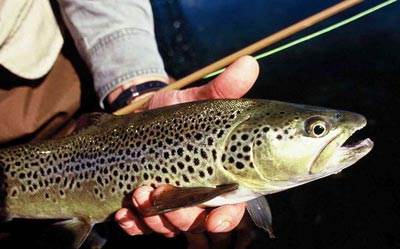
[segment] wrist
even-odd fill
[[[118,87],[114,90],[108,95],[106,100],[108,108],[112,111],[115,111],[133,102],[145,97],[150,94],[164,87],[168,84],[168,79],[160,77],[148,77],[141,79],[137,80],[133,80],[125,83]]]

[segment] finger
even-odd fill
[[[219,207],[211,211],[208,216],[206,220],[206,229],[210,232],[218,233],[221,232],[228,232],[234,229],[238,225],[244,214],[245,208],[245,203],[238,203],[240,204],[227,205]]]
[[[162,234],[167,237],[172,237],[178,234],[179,230],[175,227],[165,218],[160,215],[155,215],[153,216],[143,217],[143,221],[149,228],[155,232]],[[144,213],[144,211],[152,206],[151,201],[151,193],[153,190],[153,188],[146,186],[142,186],[135,190],[133,194],[133,203],[139,212]]]
[[[211,82],[203,86],[202,87],[201,91],[204,91],[203,95],[207,95],[206,98],[239,98],[246,94],[249,90],[254,84],[257,78],[259,73],[259,69],[257,61],[253,57],[249,56],[244,56],[237,60],[231,65],[221,74]]]
[[[177,228],[182,231],[186,231],[201,232],[205,230],[205,220],[207,216],[205,209],[196,206],[194,207],[184,208],[180,209],[170,212],[163,214],[168,218],[169,222]]]
[[[222,74],[206,85],[199,87],[194,87],[183,90],[174,90],[157,93],[149,102],[148,108],[155,108],[163,106],[193,101],[209,99],[226,98],[240,98],[253,86],[258,76],[259,70],[258,64],[256,60],[249,56],[245,56],[238,59],[225,70]]]
[[[140,220],[132,211],[126,208],[122,208],[115,214],[115,218],[117,222],[124,231],[130,235],[138,235],[147,234],[151,232],[151,230],[142,222]]]
[[[232,64],[221,74],[219,76],[209,83],[200,87],[194,88],[190,88],[186,90],[178,92],[180,100],[185,102],[197,100],[208,99],[231,98],[240,98],[253,86],[258,76],[259,70],[258,64],[256,60],[249,56],[244,56],[237,60]]]

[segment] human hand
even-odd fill
[[[204,208],[196,207],[185,208],[160,215],[145,217],[141,219],[130,210],[125,208],[121,209],[116,213],[115,218],[125,232],[131,235],[147,234],[153,231],[164,235],[167,237],[172,237],[176,235],[181,231],[189,231],[196,232],[207,231],[215,233],[222,232],[228,232],[235,228],[239,223],[244,214],[245,204],[239,204],[222,206],[214,209],[208,213]],[[145,109],[151,109],[186,102],[198,100],[222,98],[240,98],[252,87],[258,75],[258,64],[252,57],[246,56],[236,61],[226,69],[223,73],[206,85],[182,90],[175,90],[156,93],[148,103]],[[143,186],[135,190],[133,194],[133,204],[140,213],[151,205],[150,199],[153,189],[147,186]]]
[[[131,235],[140,235],[154,232],[162,234],[167,237],[173,237],[177,235],[182,231],[200,232],[207,231],[215,233],[232,231],[239,223],[244,213],[245,207],[244,203],[223,206],[213,209],[208,213],[206,209],[197,206],[193,207],[179,209],[174,211],[168,212],[162,215],[156,215],[139,218],[132,210],[125,208],[120,209],[116,214],[116,219],[124,231]],[[152,205],[151,200],[151,196],[154,190],[151,186],[142,186],[135,190],[132,197],[133,205],[139,214],[143,214]]]
[[[172,90],[163,92],[159,92],[155,94],[144,108],[145,109],[152,109],[182,103],[193,101],[211,99],[234,98],[239,98],[248,92],[248,91],[254,84],[258,76],[259,70],[258,64],[256,60],[250,56],[244,56],[237,60],[226,69],[223,73],[207,84],[199,87],[194,87],[183,90]]]

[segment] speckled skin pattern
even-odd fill
[[[126,116],[108,116],[94,125],[90,126],[62,139],[45,141],[37,144],[28,144],[0,150],[0,215],[10,217],[41,218],[68,218],[77,217],[93,222],[101,222],[121,207],[123,199],[137,187],[144,184],[155,186],[167,183],[180,187],[201,186],[212,186],[237,182],[239,178],[253,179],[257,180],[258,171],[254,168],[253,150],[264,143],[263,136],[272,132],[277,141],[284,139],[293,139],[297,132],[291,128],[307,111],[303,106],[264,100],[217,100],[191,103],[178,105]]]

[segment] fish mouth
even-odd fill
[[[353,134],[358,131],[362,129],[366,126],[366,121],[363,116],[358,127],[355,127],[352,132],[346,134],[341,134],[335,137],[322,149],[320,155],[316,157],[310,169],[310,174],[321,174],[321,177],[331,174],[338,173],[344,169],[352,165],[371,151],[374,145],[373,141],[368,138],[356,141],[354,139]]]

